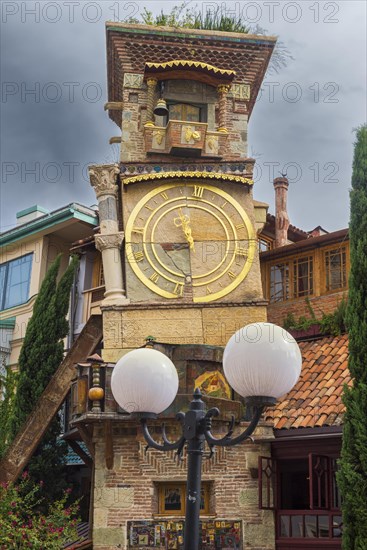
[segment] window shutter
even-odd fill
[[[317,509],[322,510],[329,509],[330,466],[330,457],[322,455],[317,455],[310,453],[309,456],[309,483],[310,505],[310,509]]]
[[[276,506],[276,471],[277,463],[276,459],[272,459],[271,457],[264,457],[260,456],[258,462],[259,475],[258,477],[259,483],[258,487],[259,497],[259,508],[261,509],[274,510]]]

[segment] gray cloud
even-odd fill
[[[15,212],[36,203],[49,208],[55,208],[72,201],[95,204],[95,198],[86,177],[86,165],[95,162],[111,162],[118,159],[117,147],[108,145],[109,138],[118,134],[118,129],[108,118],[103,108],[106,97],[106,64],[104,20],[121,19],[136,14],[146,6],[156,14],[162,7],[167,11],[176,3],[169,1],[132,2],[107,0],[103,2],[45,2],[3,2],[1,6],[2,28],[1,48],[2,94],[1,112],[2,116],[1,141],[2,151],[1,206],[1,225],[3,230],[15,223]],[[279,36],[295,58],[278,74],[269,75],[264,83],[262,94],[256,105],[249,128],[249,153],[253,152],[258,160],[258,174],[254,196],[273,205],[273,190],[269,163],[273,163],[275,176],[286,167],[291,178],[289,208],[292,223],[307,230],[319,224],[330,230],[347,226],[349,214],[349,191],[354,138],[352,129],[366,120],[365,88],[366,4],[362,1],[313,2],[306,0],[295,2],[242,1],[219,2],[225,10],[248,15],[252,22]],[[204,11],[213,2],[196,2]]]

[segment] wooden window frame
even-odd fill
[[[261,234],[258,238],[258,245],[259,251],[260,253],[265,251],[272,250],[274,247],[274,240],[269,237],[262,235]],[[267,246],[266,250],[262,250],[261,247],[261,243],[263,243]]]
[[[280,467],[279,462],[283,460],[289,460],[288,456],[282,456],[278,458],[259,457],[258,475],[259,509],[266,510],[274,510],[276,521],[276,542],[290,544],[302,548],[302,543],[308,547],[320,548],[320,544],[326,541],[328,545],[341,540],[341,531],[337,532],[340,527],[335,525],[335,518],[342,516],[341,509],[337,507],[332,494],[332,484],[336,469],[333,464],[336,460],[335,454],[325,455],[316,452],[306,454],[302,457],[308,462],[309,486],[309,508],[303,509],[287,509],[281,507]],[[323,473],[319,480],[314,484],[315,468],[319,459],[324,460]],[[302,533],[299,537],[293,533],[292,518],[298,518],[302,525]],[[307,534],[307,524],[312,518],[315,521],[317,536]],[[282,520],[288,521],[289,536],[282,534]],[[321,521],[328,522],[328,534],[321,535],[322,528]],[[326,505],[322,506],[321,490],[324,494]],[[264,476],[265,470],[269,465],[271,469],[270,474]],[[297,455],[289,459],[296,460],[301,457]],[[270,496],[273,490],[273,497]]]
[[[269,279],[267,287],[268,293],[268,298],[270,303],[273,304],[288,302],[292,300],[296,300],[303,299],[307,297],[311,297],[315,295],[315,255],[312,251],[312,253],[293,256],[291,257],[280,258],[279,261],[273,261],[268,264],[267,270]],[[272,297],[272,276],[271,278],[272,269],[278,266],[286,266],[288,270],[288,297],[284,298],[285,294],[283,291],[283,299],[273,300]],[[297,267],[303,260],[308,261],[308,266],[312,265],[312,269],[309,270],[308,281],[311,281],[311,286],[309,283],[309,291],[301,294],[299,291],[296,291],[296,282],[298,278],[295,273]]]
[[[2,273],[2,281],[0,289],[0,311],[2,311],[20,306],[28,302],[29,298],[32,276],[32,272],[34,261],[34,253],[30,252],[3,263],[0,266]],[[28,275],[27,279],[15,285],[11,285],[11,271],[17,261],[20,265],[27,257],[26,263],[28,264]],[[10,287],[23,285],[22,284],[26,284],[26,298],[20,300],[15,303],[7,303],[8,293]]]
[[[291,262],[287,261],[275,262],[269,265],[269,285],[268,289],[269,293],[269,299],[270,303],[274,304],[282,302],[287,302],[291,299]],[[287,269],[288,273],[288,277],[287,286],[288,290],[286,291],[283,285],[283,291],[281,299],[273,299],[272,288],[272,268],[276,268],[282,266]]]
[[[92,288],[95,288],[104,287],[105,285],[104,281],[103,266],[102,256],[101,253],[97,253],[96,257],[95,257],[92,276]]]
[[[330,456],[324,455],[309,453],[309,488],[310,510],[324,510],[329,511],[330,509],[331,483],[330,470]]]
[[[293,261],[293,290],[292,295],[293,299],[303,298],[314,295],[314,265],[315,263],[313,254],[308,254],[308,255],[296,257]],[[299,281],[304,277],[299,275],[298,269],[301,264],[307,264],[308,268],[307,281],[308,291],[303,291],[298,288],[300,288]]]
[[[350,254],[349,245],[348,241],[343,243],[338,243],[335,245],[322,249],[321,269],[322,277],[322,281],[321,290],[322,294],[330,294],[347,290],[348,286],[350,266]],[[327,255],[332,251],[343,253],[343,249],[345,249],[345,278],[344,285],[339,287],[333,288],[328,288],[327,281],[327,271],[328,271],[326,263],[327,261]]]
[[[157,483],[158,497],[158,515],[163,517],[164,516],[184,516],[186,511],[186,482],[181,481],[175,482],[169,481],[171,482],[161,482]],[[181,491],[181,510],[164,510],[164,490],[170,488],[176,488],[179,487]],[[205,482],[205,480],[202,484],[202,490],[204,494],[204,508],[200,511],[200,515],[209,515],[210,511],[210,482]]]
[[[275,510],[277,506],[277,460],[270,457],[259,456],[258,461],[259,474],[258,477],[259,483],[258,487],[259,497],[259,509],[264,510]]]
[[[167,122],[171,120],[178,120],[181,122],[187,122],[191,124],[207,122],[208,113],[207,112],[208,108],[208,104],[203,104],[191,103],[183,101],[179,101],[167,100],[167,106],[169,111],[170,106],[181,105],[185,108],[186,107],[186,115],[187,113],[187,107],[193,107],[199,109],[199,121],[189,121],[185,118],[179,119],[171,118],[169,113],[167,118]],[[181,115],[184,116],[185,112]]]

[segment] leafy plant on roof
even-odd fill
[[[156,15],[145,7],[141,15],[141,20],[134,18],[128,19],[127,23],[135,24],[142,23],[155,26],[166,26],[180,28],[197,29],[248,34],[263,35],[267,35],[267,31],[258,25],[252,27],[244,21],[241,14],[233,15],[228,13],[224,2],[215,7],[210,4],[210,9],[201,9],[205,6],[192,5],[192,0],[186,0],[180,5],[173,8],[169,13],[165,13],[162,8],[160,13]],[[272,55],[268,71],[268,73],[277,73],[283,68],[287,66],[289,61],[294,59],[284,43],[278,40]]]
[[[288,313],[283,322],[283,326],[286,330],[303,331],[307,331],[311,326],[319,325],[320,334],[336,336],[346,332],[346,320],[347,302],[344,296],[333,312],[327,314],[323,312],[321,317],[317,318],[313,308],[309,299],[306,299],[306,303],[310,316],[311,317],[301,316],[297,319],[292,312]]]
[[[342,498],[343,529],[342,542],[343,550],[361,550],[367,548],[367,382],[367,183],[367,124],[357,129],[353,164],[352,187],[350,195],[350,235],[351,265],[347,314],[349,341],[349,360],[348,365],[352,381],[352,387],[344,386],[343,401],[346,407],[344,418],[341,459],[339,463],[339,471],[337,479]]]

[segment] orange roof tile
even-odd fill
[[[343,384],[351,385],[351,380],[348,368],[348,336],[345,334],[337,337],[325,337],[319,340],[299,343],[303,359],[301,376],[295,387],[277,404],[275,408],[266,410],[265,414],[266,420],[273,422],[275,429],[308,428],[337,425],[341,424],[345,408],[342,402]]]

